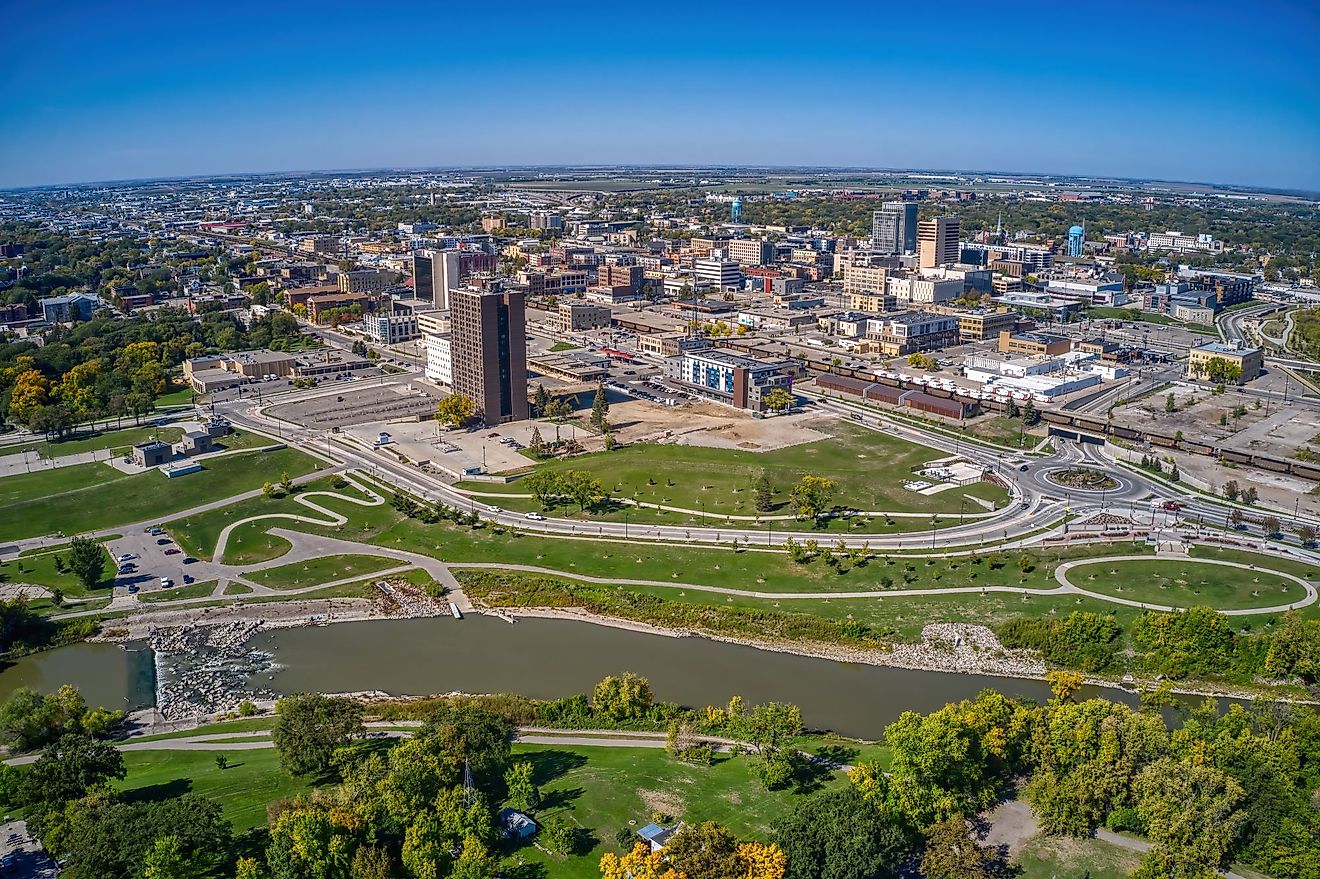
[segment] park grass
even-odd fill
[[[717,821],[741,838],[769,839],[774,822],[790,813],[801,795],[795,790],[767,791],[752,776],[748,758],[720,755],[712,767],[694,766],[672,759],[661,749],[514,744],[514,757],[531,762],[543,802],[535,817],[543,823],[563,818],[589,831],[595,843],[588,853],[571,857],[548,853],[526,844],[506,857],[506,863],[544,864],[548,879],[599,879],[598,863],[604,851],[623,851],[614,838],[619,829],[637,830],[651,822],[653,812],[660,811],[692,825],[707,820]],[[838,786],[846,783],[841,774],[834,773],[815,780],[816,786]]]
[[[1172,607],[1207,606],[1222,610],[1285,605],[1303,598],[1306,593],[1300,583],[1269,574],[1268,569],[1256,571],[1184,560],[1158,559],[1079,565],[1067,571],[1068,580],[1075,586],[1084,590],[1144,603]]]
[[[127,773],[125,780],[113,784],[130,800],[162,799],[192,792],[215,800],[221,805],[224,815],[238,832],[266,825],[266,804],[279,799],[307,792],[312,788],[307,780],[290,775],[280,767],[278,750],[270,748],[238,751],[131,751],[122,753]],[[222,752],[230,762],[229,768],[220,770],[214,760]]]
[[[603,616],[699,632],[710,636],[746,639],[762,643],[806,646],[837,643],[873,649],[892,641],[919,642],[923,627],[932,623],[967,623],[993,627],[1018,616],[1065,616],[1074,610],[1114,615],[1121,625],[1130,625],[1141,612],[1137,609],[1076,595],[1027,595],[1000,592],[942,593],[896,596],[879,592],[872,598],[773,599],[686,590],[681,587],[583,584],[564,578],[519,573],[456,569],[455,574],[468,596],[489,606],[512,609],[538,606],[581,607]],[[556,586],[552,593],[536,588],[539,580]],[[869,628],[859,635],[856,626]],[[648,602],[647,598],[661,599],[661,603]]]
[[[193,392],[190,386],[185,385],[179,388],[157,396],[155,400],[155,406],[158,408],[165,408],[179,406],[192,405],[193,399]]]
[[[165,526],[172,537],[188,554],[198,558],[211,559],[222,530],[230,524],[248,517],[276,513],[320,517],[315,511],[294,500],[294,496],[314,491],[336,491],[350,496],[366,498],[350,486],[333,488],[339,477],[325,477],[295,488],[294,494],[273,498],[262,496],[247,499],[219,508],[168,522]],[[233,532],[228,546],[236,547],[235,554],[226,553],[224,564],[249,564],[276,558],[284,553],[271,554],[279,544],[256,538],[272,527],[305,528],[304,524],[288,519],[270,519],[242,526]],[[353,512],[368,509],[354,504],[319,497],[312,499],[320,505],[340,511],[351,517]]]
[[[0,456],[6,456],[38,449],[42,458],[49,459],[86,452],[107,449],[123,452],[133,445],[155,438],[172,443],[182,438],[182,427],[149,425],[116,430],[110,430],[88,433],[76,433],[67,438],[55,441],[36,440],[18,444],[0,446]]]
[[[38,553],[26,555],[7,561],[0,561],[0,572],[6,582],[37,585],[60,590],[66,597],[82,597],[88,595],[88,591],[77,577],[68,571],[61,573],[56,570],[55,560],[58,555],[68,561],[68,545],[57,548],[48,549]],[[117,566],[107,549],[107,562],[103,579],[95,588],[107,588],[112,584]]]
[[[226,596],[249,594],[254,590],[245,584],[234,582],[230,582],[226,584],[222,594]]]
[[[292,550],[292,544],[286,539],[267,532],[276,522],[269,520],[240,525],[230,533],[224,555],[219,561],[228,565],[248,565],[272,560],[282,557]]]
[[[550,472],[585,470],[600,480],[612,496],[631,498],[642,502],[705,511],[707,516],[734,515],[756,516],[754,484],[764,472],[774,493],[774,513],[791,512],[787,503],[792,486],[807,474],[826,476],[837,482],[833,505],[861,510],[957,514],[962,503],[960,491],[954,490],[927,496],[905,490],[902,483],[913,478],[913,468],[943,455],[902,439],[843,421],[830,426],[835,435],[819,441],[763,452],[681,445],[642,444],[540,464],[537,469]],[[478,490],[526,493],[517,481],[504,485],[483,483],[459,486]],[[989,486],[986,490],[1002,505],[1008,496],[1004,490]]]
[[[184,586],[138,593],[137,597],[139,601],[149,603],[165,603],[178,600],[207,597],[211,595],[219,581],[215,580],[189,584]]]
[[[275,589],[300,589],[356,575],[362,575],[400,567],[407,564],[396,559],[368,555],[342,554],[326,556],[252,572],[244,572],[244,577],[262,585]]]
[[[1189,553],[1193,559],[1213,559],[1240,563],[1291,574],[1309,581],[1320,579],[1320,566],[1287,558],[1281,555],[1272,556],[1239,549],[1205,545],[1192,546]]]
[[[1142,854],[1099,839],[1089,838],[1055,837],[1039,835],[1030,840],[1012,861],[1022,871],[1016,874],[1019,879],[1125,879],[1140,862]]]
[[[170,480],[155,471],[129,475],[97,462],[30,474],[17,475],[0,480],[0,505],[7,513],[0,521],[0,541],[57,533],[73,534],[110,528],[116,525],[167,517],[174,513],[260,487],[265,481],[278,481],[285,472],[295,477],[318,469],[318,462],[304,454],[288,448],[270,452],[236,454],[206,460],[202,471]]]

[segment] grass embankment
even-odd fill
[[[186,599],[206,597],[210,596],[218,584],[217,580],[211,580],[168,589],[156,590],[139,593],[137,597],[139,601],[149,603],[158,603]]]
[[[14,455],[37,450],[42,458],[49,459],[86,452],[113,449],[116,454],[125,452],[132,446],[155,438],[172,444],[182,438],[182,428],[177,426],[162,426],[148,425],[116,430],[92,432],[77,432],[64,439],[54,441],[38,440],[16,444],[0,446],[0,456]]]
[[[914,478],[913,467],[944,456],[905,440],[844,422],[833,425],[834,437],[766,452],[673,445],[640,444],[615,450],[544,463],[537,468],[546,471],[584,470],[601,480],[613,497],[700,511],[704,508],[706,519],[727,515],[756,516],[754,484],[764,473],[774,493],[772,514],[790,513],[789,492],[802,476],[812,474],[828,477],[838,482],[833,504],[850,509],[958,515],[966,494],[993,500],[1000,506],[1007,500],[1007,492],[989,484],[955,488],[931,496],[903,489],[903,483]],[[465,486],[475,490],[525,493],[517,481],[506,485],[479,483]],[[621,519],[623,505],[616,505],[601,517]],[[967,512],[983,511],[981,506],[967,501]],[[669,524],[684,524],[671,517]]]
[[[1161,559],[1145,561],[1130,561],[1080,565],[1069,570],[1066,575],[1072,584],[1085,590],[1139,602],[1172,607],[1211,606],[1221,610],[1279,606],[1302,599],[1306,593],[1299,583],[1260,571],[1187,561]]]
[[[11,476],[0,481],[0,505],[7,513],[0,521],[0,541],[62,532],[69,534],[99,530],[122,524],[166,517],[170,514],[260,487],[265,481],[278,481],[284,473],[295,477],[314,471],[319,465],[314,459],[290,448],[275,451],[243,453],[206,460],[202,471],[168,480],[157,471],[128,475],[101,463],[89,463],[36,473]]]
[[[242,576],[259,584],[275,589],[300,589],[347,578],[400,567],[407,563],[394,559],[376,556],[343,554],[326,556],[252,572],[245,572]]]

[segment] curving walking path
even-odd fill
[[[1127,555],[1074,560],[1060,563],[1055,570],[1055,577],[1061,586],[1057,591],[1073,592],[1094,599],[1137,608],[1165,612],[1175,612],[1186,608],[1149,603],[1086,590],[1075,585],[1067,577],[1068,571],[1077,566],[1136,561],[1150,562],[1151,557]],[[1300,577],[1257,565],[1222,560],[1197,558],[1186,560],[1190,563],[1214,565],[1267,573],[1297,583],[1303,587],[1305,594],[1301,600],[1282,605],[1218,610],[1221,614],[1229,616],[1242,616],[1285,612],[1311,605],[1317,601],[1317,590],[1311,583]]]
[[[364,507],[372,507],[384,504],[384,497],[349,472],[344,472],[341,477],[352,487],[366,496],[366,500],[336,491],[323,490],[292,494],[293,501],[323,515],[323,519],[291,513],[273,513],[250,516],[229,524],[220,533],[212,557],[214,561],[221,562],[231,533],[237,528],[252,522],[270,519],[288,520],[327,527],[339,527],[349,522],[344,515],[310,500],[313,496],[331,498]]]

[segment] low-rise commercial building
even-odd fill
[[[427,379],[447,387],[453,387],[453,366],[451,340],[450,334],[446,332],[435,334],[428,333],[424,337],[424,344],[426,359],[424,374]]]
[[[1187,377],[1197,380],[1220,381],[1233,384],[1242,384],[1256,378],[1263,369],[1263,349],[1223,343],[1215,341],[1192,347],[1188,352]],[[1216,363],[1230,368],[1225,373]]]
[[[958,322],[959,338],[961,342],[983,341],[989,339],[997,339],[1001,331],[1012,331],[1016,326],[1019,316],[1012,311],[983,308],[965,309],[950,306],[934,306],[930,311],[955,317]]]
[[[1014,333],[1008,330],[1003,330],[999,333],[998,352],[1016,356],[1035,357],[1052,357],[1064,354],[1073,348],[1071,340],[1065,337],[1036,332]]]
[[[418,320],[414,313],[409,311],[392,313],[381,312],[367,317],[363,322],[365,330],[380,344],[391,345],[419,338],[421,334],[418,325]]]
[[[562,331],[578,331],[595,329],[609,326],[612,319],[612,310],[609,306],[590,302],[560,302],[558,309],[558,320]]]
[[[905,356],[909,354],[940,349],[956,344],[958,340],[958,323],[954,317],[923,311],[909,311],[872,318],[868,321],[867,338],[877,343],[882,354],[888,357]]]

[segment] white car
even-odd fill
[[[538,521],[542,521],[546,518],[542,514],[535,512],[529,512],[525,514],[525,518],[531,520]]]
[[[160,581],[161,588],[165,589],[173,587],[174,581],[170,578],[166,577],[162,577]]]
[[[490,512],[498,514],[505,512],[501,507],[494,505],[490,505],[488,508]]]
[[[122,563],[134,560],[137,557],[133,554],[129,553],[118,555],[117,562]]]

